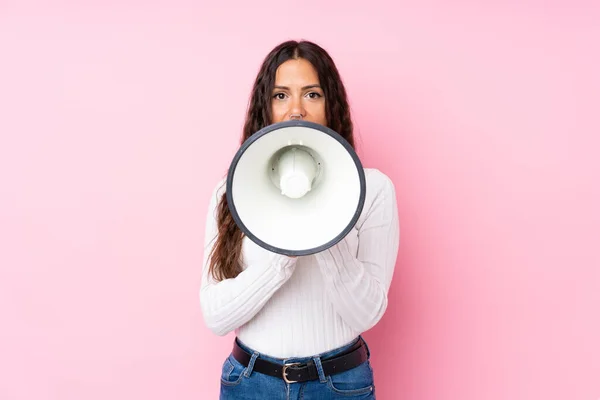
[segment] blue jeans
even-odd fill
[[[220,396],[220,400],[307,400],[364,399],[375,400],[375,389],[373,371],[370,362],[370,353],[367,347],[368,360],[350,370],[325,377],[322,367],[321,360],[334,356],[351,347],[357,340],[361,340],[360,335],[356,340],[342,347],[310,357],[305,357],[284,359],[276,358],[260,354],[238,341],[239,345],[253,356],[246,368],[230,354],[225,360],[222,367]],[[254,362],[258,357],[281,365],[293,362],[304,363],[312,359],[317,367],[319,379],[305,382],[287,383],[282,379],[253,371]]]

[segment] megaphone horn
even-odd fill
[[[235,155],[229,168],[226,191],[228,206],[237,225],[247,237],[260,246],[270,251],[290,256],[299,256],[317,253],[334,245],[346,236],[355,225],[363,209],[366,193],[365,173],[361,163],[353,148],[341,135],[329,128],[316,123],[300,120],[291,120],[270,125],[258,131],[245,141]]]

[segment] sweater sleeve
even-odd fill
[[[206,220],[204,246],[202,281],[200,291],[200,302],[203,315],[207,327],[216,334],[222,336],[236,329],[247,322],[256,315],[268,300],[290,277],[294,270],[297,258],[290,257],[270,252],[263,263],[248,266],[234,278],[227,279],[217,282],[208,271],[209,256],[216,240],[218,229],[216,215],[218,203],[221,198],[222,192],[217,185],[212,195]]]
[[[326,284],[328,296],[336,311],[346,323],[358,332],[363,332],[373,327],[381,318],[386,310],[388,301],[387,296],[393,275],[399,246],[399,223],[395,191],[392,181],[381,173],[383,178],[369,209],[364,211],[366,216],[363,222],[358,222],[358,250],[356,256],[352,252],[346,237],[336,245],[315,255],[323,278]]]

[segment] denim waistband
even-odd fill
[[[314,358],[317,357],[321,359],[326,359],[332,357],[345,351],[361,340],[362,340],[365,345],[368,355],[369,353],[368,347],[361,334],[359,336],[347,344],[329,351],[311,356],[300,357],[278,358],[259,353],[245,344],[236,337],[235,339],[240,347],[251,354],[257,354],[257,358],[263,359],[275,363],[282,365],[292,362],[296,363],[305,363]]]

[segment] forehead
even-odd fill
[[[285,62],[280,65],[277,70],[275,80],[276,85],[290,86],[293,85],[319,84],[318,74],[316,70],[310,62],[304,59],[300,58],[298,59],[292,59]]]

